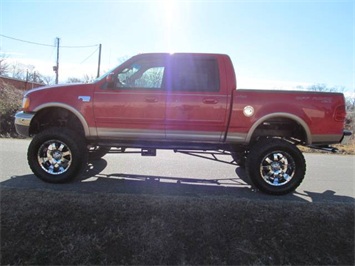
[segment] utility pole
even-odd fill
[[[56,44],[57,48],[57,55],[56,66],[53,67],[53,69],[56,74],[55,84],[58,84],[59,68],[59,46],[60,40],[57,36],[56,40],[57,42],[56,41],[57,45]]]
[[[100,71],[101,59],[101,54],[102,44],[99,44],[99,51],[98,64],[97,79],[100,75]]]

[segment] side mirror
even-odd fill
[[[114,75],[114,73],[112,72],[106,76],[106,81],[108,89],[109,88],[113,88],[114,86],[114,78],[115,80]]]

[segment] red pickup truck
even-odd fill
[[[34,136],[28,149],[28,160],[31,170],[42,180],[55,183],[65,182],[74,179],[87,165],[88,160],[102,157],[108,152],[130,152],[126,149],[140,149],[142,155],[154,157],[157,149],[167,149],[222,161],[219,155],[231,155],[233,160],[228,162],[245,168],[248,175],[255,186],[262,191],[271,194],[284,194],[295,190],[300,184],[305,176],[306,166],[304,157],[296,145],[312,146],[321,149],[334,150],[328,145],[343,142],[352,133],[343,130],[346,113],[343,94],[293,91],[237,90],[235,72],[229,56],[221,54],[155,54],[138,54],[90,84],[62,85],[38,88],[27,92],[24,97],[22,111],[15,115],[15,123],[18,134],[28,136]]]

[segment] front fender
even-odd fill
[[[84,116],[76,109],[69,105],[63,103],[57,102],[50,102],[43,104],[36,107],[33,111],[36,113],[46,108],[54,108],[56,107],[65,109],[69,111],[75,115],[79,120],[84,130],[85,136],[87,137],[95,135],[95,132],[91,132],[90,128]]]

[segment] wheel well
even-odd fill
[[[51,127],[63,127],[73,130],[79,134],[84,136],[84,129],[80,121],[77,116],[70,111],[64,108],[56,107],[50,107],[41,110],[37,112],[35,116],[31,122],[30,131],[30,135],[34,135],[42,131]]]
[[[301,124],[294,120],[289,118],[279,117],[274,117],[276,118],[271,118],[264,121],[259,124],[254,131],[251,138],[251,141],[254,141],[260,138],[272,136],[273,137],[279,137],[287,139],[299,144],[304,144],[308,142],[307,135],[305,129]]]

